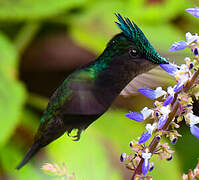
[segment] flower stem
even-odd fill
[[[167,130],[174,117],[175,117],[178,110],[180,104],[179,103],[178,99],[177,99],[179,92],[176,92],[174,96],[174,98],[171,104],[172,108],[171,107],[172,111],[169,113],[168,118],[166,122],[162,128],[162,130]],[[193,74],[192,78],[188,81],[186,85],[183,89],[183,90],[186,94],[193,85],[195,81],[199,74],[199,70],[198,70]],[[153,155],[159,143],[161,138],[154,137],[149,146],[149,153],[150,151]],[[142,157],[141,159],[135,170],[131,179],[132,180],[134,180],[136,176],[137,175],[141,175],[142,173],[142,165],[144,161],[144,160]]]

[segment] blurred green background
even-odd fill
[[[64,161],[70,173],[74,172],[77,180],[129,180],[132,173],[118,160],[121,152],[130,152],[128,144],[133,138],[137,138],[144,130],[144,123],[137,123],[127,118],[123,115],[130,110],[137,111],[146,105],[151,105],[150,101],[142,96],[138,95],[127,97],[120,96],[115,102],[108,112],[90,126],[82,135],[80,141],[74,143],[66,134],[43,149],[20,171],[14,170],[31,144],[39,123],[42,113],[46,106],[50,96],[65,78],[78,67],[92,60],[101,53],[109,39],[119,31],[115,24],[116,19],[114,13],[118,12],[135,21],[158,51],[163,55],[178,63],[182,63],[185,56],[190,55],[190,51],[178,52],[168,52],[169,47],[176,41],[184,40],[184,34],[189,31],[193,33],[198,32],[199,20],[185,12],[185,8],[190,8],[199,5],[198,0],[90,0],[43,0],[39,1],[27,0],[1,0],[0,5],[0,179],[7,180],[30,180],[56,179],[47,175],[41,170],[41,166],[47,162],[51,163],[55,162],[61,165]],[[182,132],[183,136],[173,148],[176,152],[172,162],[155,160],[155,169],[151,174],[156,180],[180,179],[183,172],[187,172],[189,168],[195,168],[199,154],[199,140],[191,135],[188,127],[182,124],[183,128]]]

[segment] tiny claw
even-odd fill
[[[80,138],[81,130],[78,130],[76,135],[75,136],[71,136],[74,138],[76,138],[72,140],[74,141],[78,141]]]
[[[73,141],[77,141],[81,138],[80,137],[82,130],[80,129],[75,129],[77,130],[76,135],[71,135],[74,134],[70,132],[72,132],[72,130],[68,130],[67,133],[68,136],[72,138]]]

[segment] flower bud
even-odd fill
[[[170,157],[166,159],[168,161],[173,160],[171,159],[173,158],[171,154]]]
[[[155,112],[155,116],[158,117],[159,117],[160,113],[159,115],[159,112]]]
[[[133,145],[133,141],[132,140],[129,144],[129,145],[132,149]]]
[[[190,169],[188,175],[188,179],[193,179],[194,177],[193,171]]]
[[[194,50],[194,54],[195,56],[198,55],[198,48],[195,48]]]
[[[122,153],[120,157],[120,161],[123,162],[127,159],[127,157],[126,153]]]
[[[149,171],[152,171],[154,168],[154,163],[150,163]]]
[[[185,174],[183,174],[182,179],[183,180],[187,180],[188,178],[189,177]]]
[[[187,106],[188,107],[192,107],[192,103],[188,103]]]
[[[190,63],[189,67],[190,71],[193,67],[194,66],[193,63]]]
[[[176,137],[172,138],[171,143],[175,145],[178,139],[179,138]]]
[[[161,138],[160,136],[156,136],[156,138],[159,142]]]
[[[53,165],[49,163],[45,163],[42,167],[42,170],[46,172],[55,173],[57,172],[57,170]]]

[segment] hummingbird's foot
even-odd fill
[[[71,135],[74,133],[72,131],[68,131],[67,134],[68,136],[72,138],[73,141],[78,141],[80,139],[80,135],[82,131],[82,130],[77,129],[76,134],[75,135]]]
[[[74,136],[73,137],[72,135],[73,141],[78,141],[80,139],[80,135],[82,131],[83,130],[79,130],[78,128],[77,134]]]

